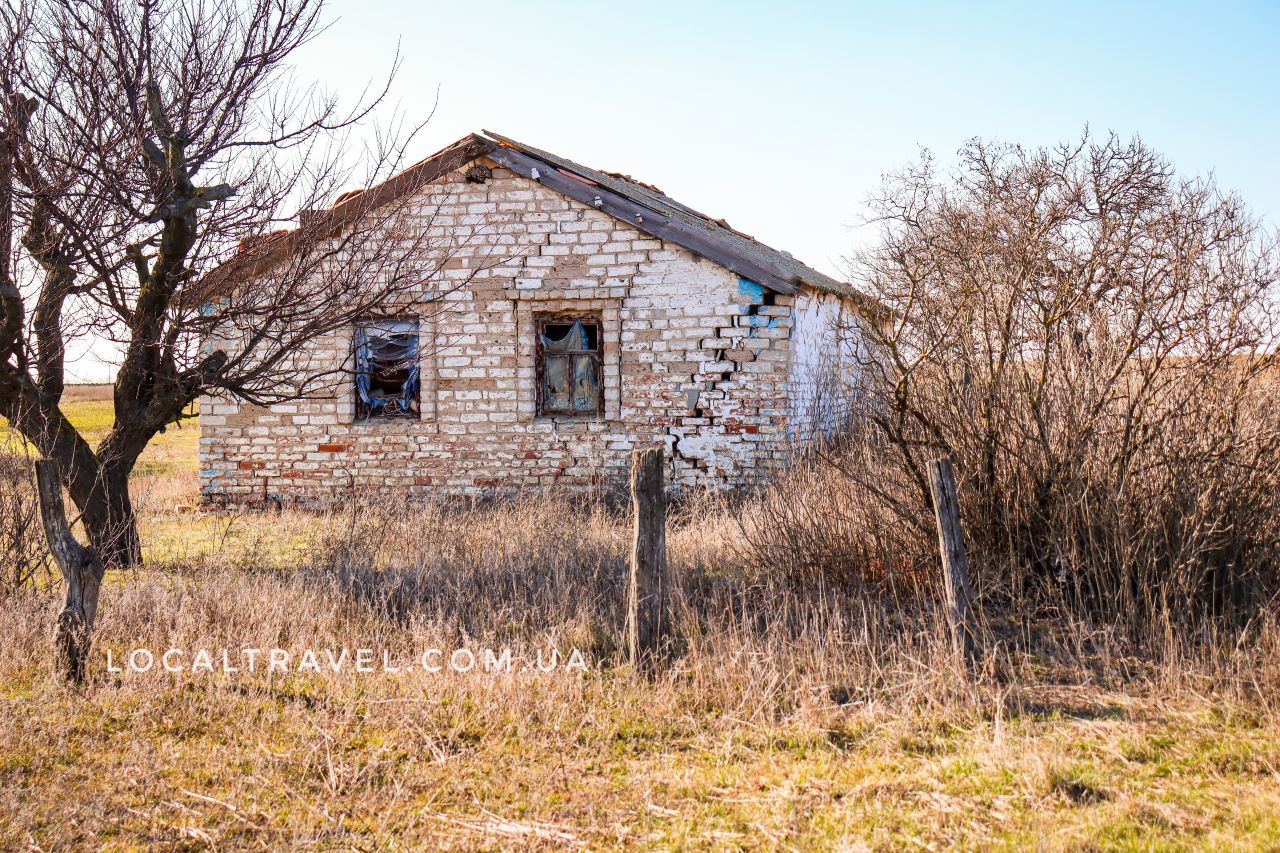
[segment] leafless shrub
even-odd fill
[[[835,438],[799,451],[789,471],[756,496],[739,517],[744,538],[750,546],[759,571],[803,585],[827,584],[848,592],[880,592],[910,594],[926,582],[937,553],[926,529],[919,528],[927,519],[898,511],[915,498],[896,478],[878,435],[854,422]]]
[[[820,455],[787,489],[803,488],[807,477],[827,499],[831,519],[806,519],[790,500],[783,511],[804,561],[821,566],[804,544],[833,540],[833,529],[873,544],[842,554],[828,550],[828,571],[875,575],[886,553],[904,556],[908,574],[933,547],[926,465],[928,458],[947,453],[955,462],[975,578],[989,610],[1054,614],[1057,618],[1120,626],[1133,638],[1184,634],[1208,618],[1239,627],[1256,621],[1279,590],[1275,559],[1280,553],[1280,424],[1275,415],[1275,243],[1238,200],[1205,181],[1179,180],[1169,164],[1139,142],[1086,138],[1049,151],[971,143],[963,149],[957,173],[941,177],[929,159],[890,179],[876,203],[883,239],[855,262],[859,281],[892,311],[892,320],[865,328],[878,346],[849,391],[862,404],[845,450]]]

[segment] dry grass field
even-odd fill
[[[466,849],[1280,849],[1280,726],[1273,709],[1280,679],[1274,647],[1215,645],[1209,654],[1171,644],[1159,656],[1142,655],[1097,628],[1045,629],[1034,644],[997,644],[979,678],[967,684],[949,661],[935,619],[831,592],[797,592],[760,573],[738,523],[747,510],[700,502],[680,509],[669,534],[678,643],[669,666],[649,677],[620,665],[622,580],[629,521],[599,501],[555,495],[471,508],[362,504],[325,514],[194,513],[194,426],[168,432],[148,454],[136,485],[148,562],[139,572],[112,576],[104,595],[91,684],[74,690],[52,674],[49,636],[58,601],[55,590],[15,593],[0,611],[0,849],[377,849],[435,847]],[[170,649],[376,649],[375,672],[108,672],[104,655]],[[379,660],[408,661],[431,649],[511,649],[510,670],[382,673]],[[66,408],[76,423],[103,430],[109,409],[101,394],[79,391]],[[525,666],[551,651],[579,650],[587,668]]]

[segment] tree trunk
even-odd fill
[[[64,483],[71,498],[79,511],[90,540],[106,566],[129,567],[141,564],[141,549],[135,515],[129,494],[129,475],[150,434],[132,441],[122,449],[118,444],[104,446],[96,453],[65,417],[56,404],[43,406],[35,387],[19,387],[20,394],[8,400],[0,399],[0,413],[46,458],[54,461],[65,478]]]
[[[69,679],[78,683],[85,679],[101,583],[104,575],[103,564],[93,549],[83,548],[72,535],[66,518],[62,496],[62,485],[56,460],[42,459],[35,463],[36,479],[43,525],[50,549],[62,573],[66,587],[66,597],[63,609],[59,616],[55,636],[55,646],[59,664]]]
[[[91,492],[82,508],[82,520],[92,548],[99,554],[104,565],[116,567],[132,567],[142,564],[142,552],[136,516],[130,499],[128,472],[113,466],[101,466]]]

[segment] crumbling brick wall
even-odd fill
[[[785,457],[793,298],[772,293],[713,263],[491,163],[492,177],[478,185],[453,172],[414,197],[424,227],[460,230],[468,241],[431,285],[444,293],[443,309],[420,313],[421,417],[357,420],[354,384],[348,377],[302,401],[262,408],[211,398],[201,400],[200,478],[205,499],[219,502],[322,501],[354,488],[405,489],[419,495],[482,494],[553,485],[581,486],[624,476],[632,447],[661,443],[667,446],[671,480],[678,489],[739,487],[757,482]],[[535,322],[540,312],[591,311],[601,318],[603,416],[543,416],[536,411]],[[351,366],[351,336],[348,332],[315,340],[306,356]],[[451,292],[450,284],[475,275],[469,285]]]

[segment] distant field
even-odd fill
[[[194,472],[196,468],[199,432],[197,421],[191,420],[156,436],[139,460],[135,473],[142,476],[154,476]],[[113,421],[112,390],[110,385],[103,384],[69,385],[64,395],[61,409],[94,447],[109,431]],[[0,448],[13,450],[20,449],[24,443],[20,436],[7,428],[7,422],[0,417]]]

